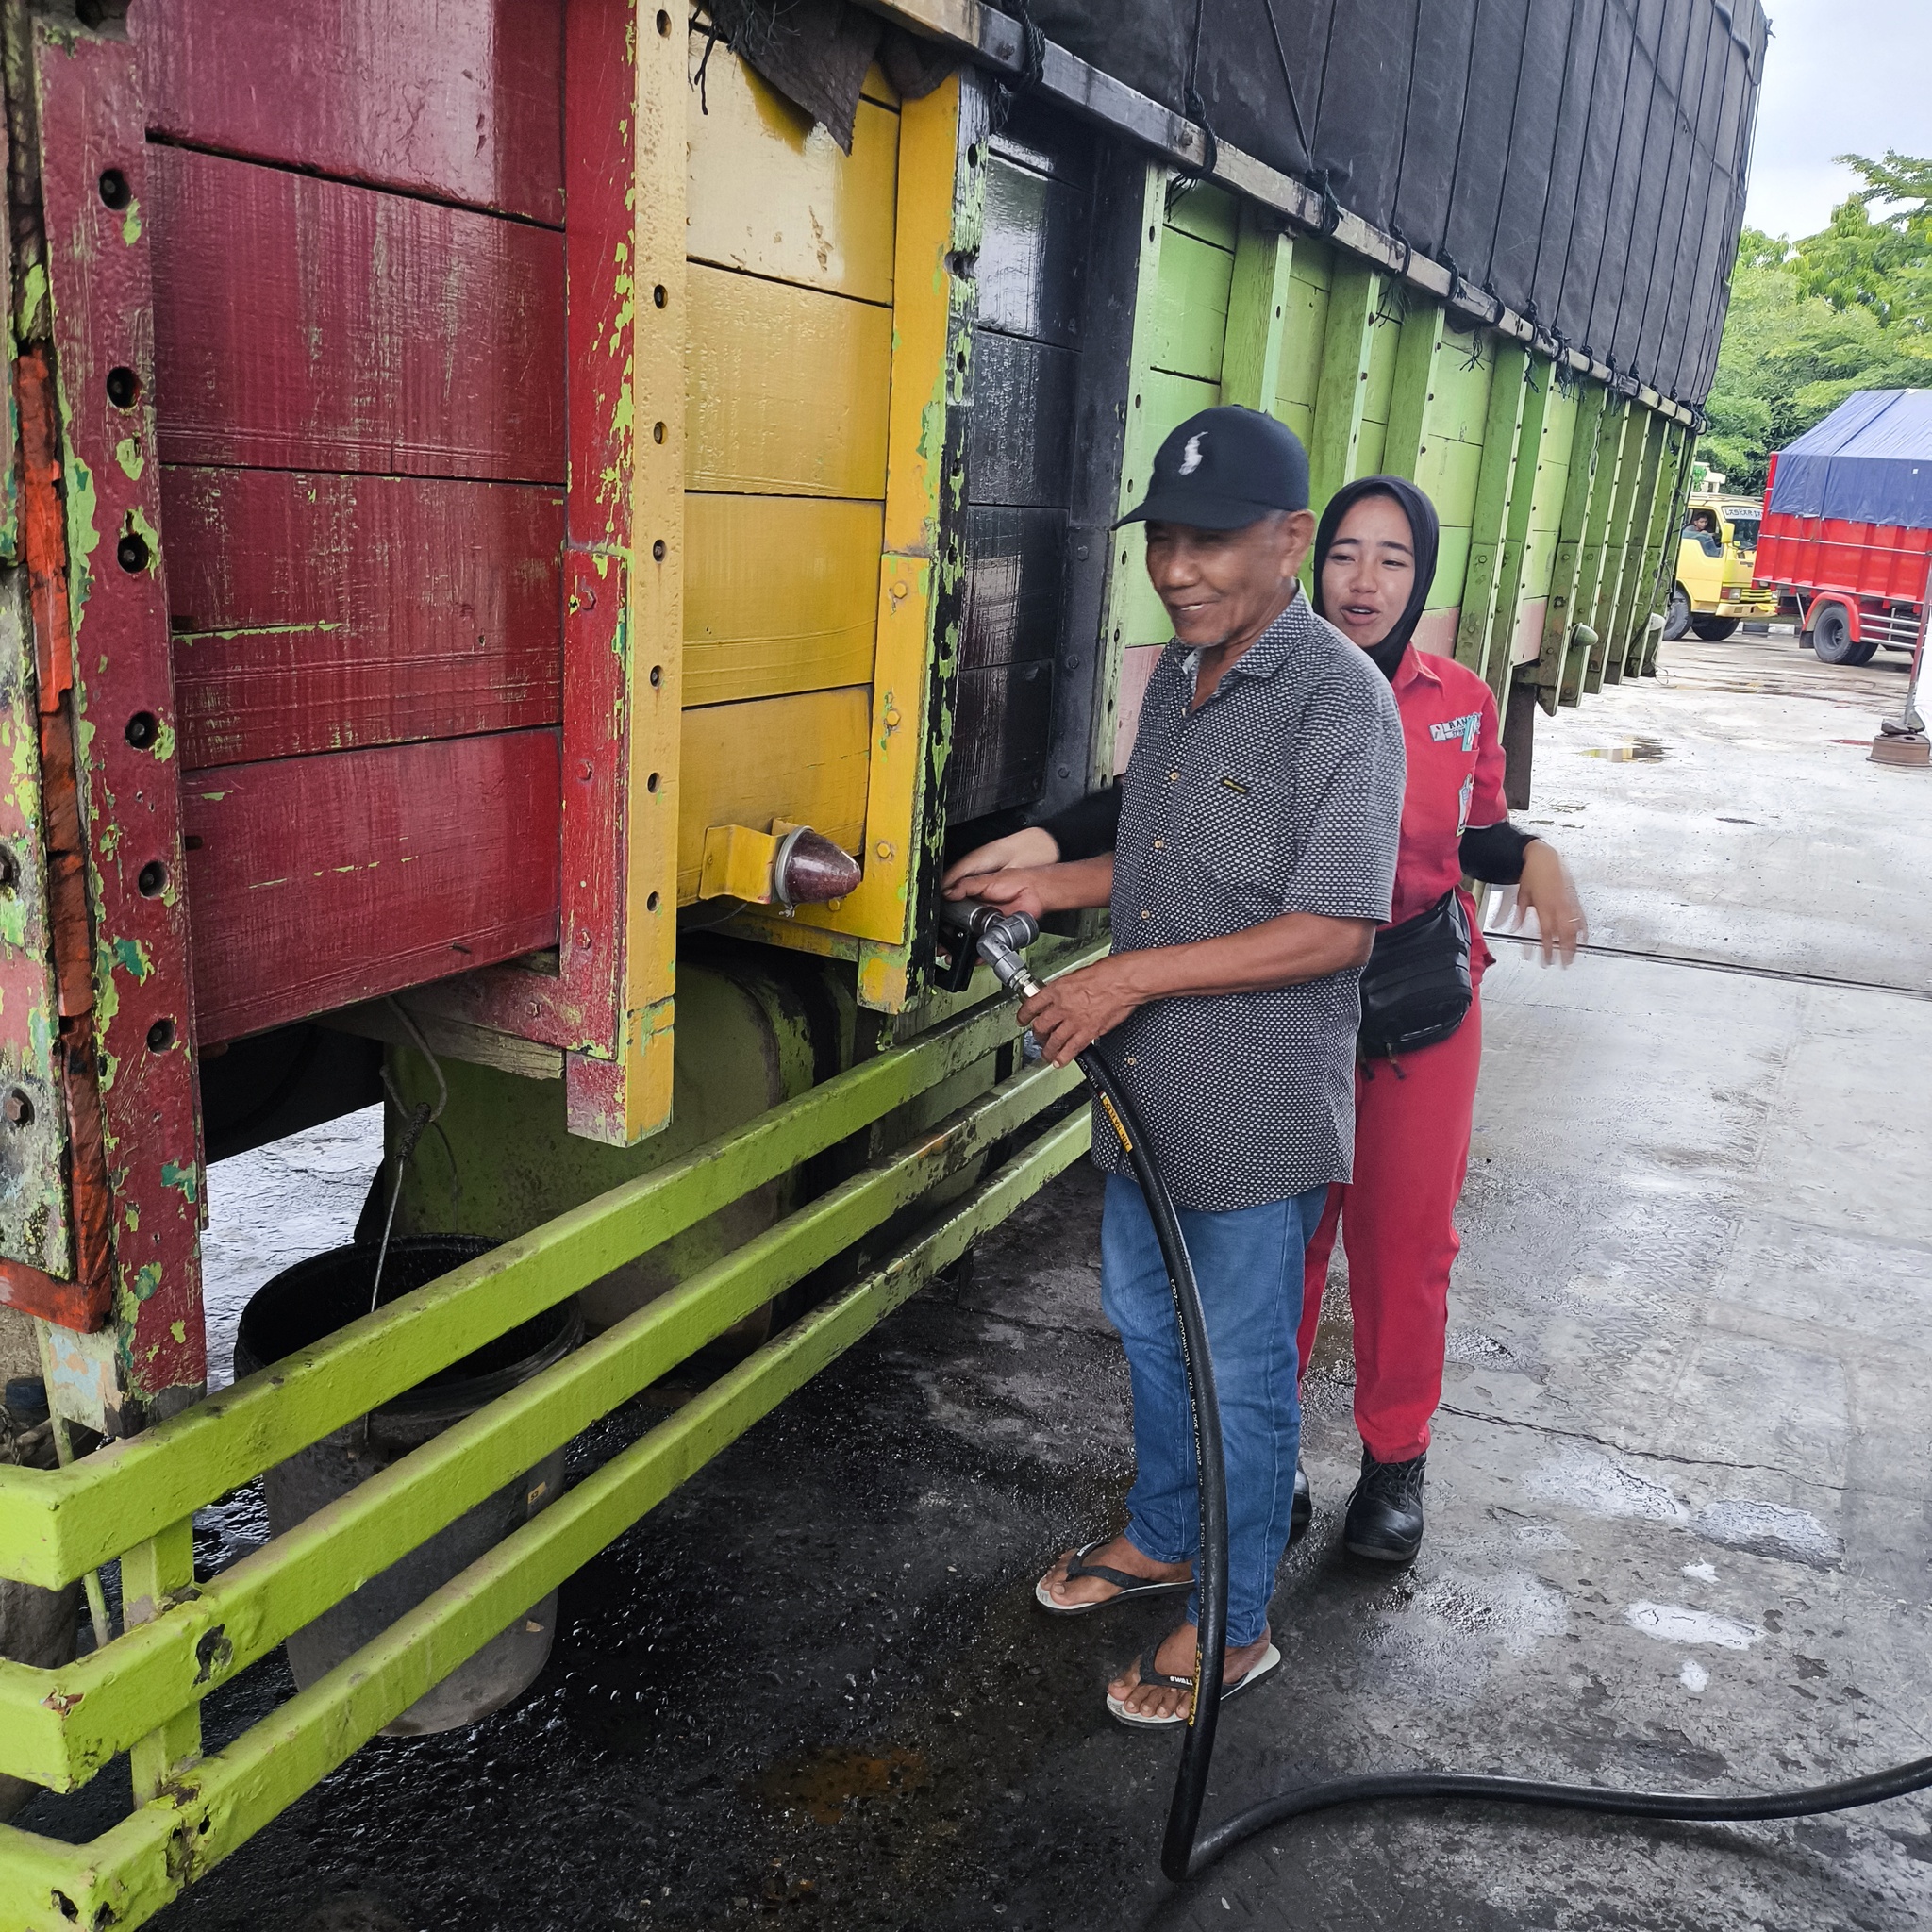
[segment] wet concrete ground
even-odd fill
[[[1820,668],[1780,640],[1667,647],[1668,679],[1609,693],[1539,736],[1537,807],[1582,875],[1602,949],[1559,975],[1504,941],[1485,992],[1487,1048],[1424,1557],[1403,1576],[1352,1566],[1336,1541],[1354,1460],[1344,1296],[1330,1295],[1307,1430],[1318,1520],[1284,1567],[1274,1615],[1288,1667],[1224,1723],[1210,1818],[1279,1786],[1341,1770],[1432,1765],[1715,1790],[1813,1782],[1925,1754],[1932,1717],[1926,1574],[1932,1208],[1922,882],[1932,856],[1932,774],[1873,768],[1833,738],[1870,736],[1897,675]],[[971,1278],[924,1294],[605,1554],[566,1589],[558,1655],[527,1700],[466,1735],[373,1745],[155,1923],[166,1932],[444,1932],[457,1927],[1172,1928],[1907,1928],[1932,1920],[1932,1806],[1923,1799],[1803,1824],[1658,1828],[1441,1807],[1329,1815],[1266,1836],[1184,1892],[1155,1869],[1174,1750],[1116,1728],[1100,1703],[1108,1671],[1166,1626],[1158,1606],[1051,1624],[1031,1604],[1032,1577],[1059,1546],[1111,1526],[1127,1478],[1124,1372],[1096,1307],[1096,1187],[1080,1169],[983,1244]],[[271,1659],[209,1713],[211,1742],[287,1691]],[[277,1186],[328,1212],[293,1155],[223,1215],[273,1220]],[[42,1800],[23,1823],[84,1837],[108,1816],[107,1781],[74,1804]],[[245,1501],[209,1526],[208,1556],[258,1535]],[[648,1420],[640,1407],[580,1446],[581,1468]],[[1661,758],[1585,756],[1654,738]]]

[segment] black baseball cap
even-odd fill
[[[1161,521],[1212,530],[1239,529],[1276,511],[1306,510],[1310,501],[1307,454],[1296,434],[1272,416],[1241,407],[1223,406],[1202,410],[1180,424],[1163,441],[1154,459],[1152,476],[1144,501],[1117,523]]]

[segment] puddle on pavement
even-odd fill
[[[1614,761],[1661,761],[1667,756],[1668,748],[1663,740],[1644,735],[1638,735],[1611,746],[1583,748],[1579,755]]]
[[[788,1758],[742,1781],[743,1794],[789,1812],[801,1812],[820,1824],[839,1825],[855,1804],[870,1799],[899,1797],[925,1789],[932,1777],[924,1754],[900,1745],[875,1753],[854,1747],[833,1747]]]
[[[1569,1505],[1602,1519],[1631,1518],[1666,1522],[1684,1522],[1690,1513],[1665,1485],[1650,1481],[1598,1452],[1569,1444],[1528,1473],[1524,1485],[1531,1494]]]
[[[1819,1570],[1838,1569],[1842,1559],[1841,1541],[1810,1513],[1772,1504],[1727,1498],[1712,1503],[1700,1511],[1691,1525],[1693,1533],[1704,1540],[1749,1553],[1796,1562]]]
[[[1625,1611],[1625,1622],[1640,1632],[1664,1641],[1692,1645],[1708,1645],[1743,1651],[1760,1640],[1764,1632],[1756,1626],[1718,1615],[1680,1606],[1660,1605],[1645,1601],[1630,1605]]]

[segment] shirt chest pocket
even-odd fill
[[[1289,791],[1281,777],[1235,763],[1216,762],[1183,782],[1174,821],[1174,841],[1180,858],[1221,883],[1270,892],[1283,885],[1288,855]]]

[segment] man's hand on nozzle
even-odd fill
[[[1057,840],[1042,827],[1028,827],[978,847],[954,862],[946,871],[941,883],[948,898],[979,898],[994,904],[984,891],[965,882],[1010,869],[1037,869],[1057,863],[1060,856]]]
[[[1046,1061],[1062,1067],[1127,1018],[1143,1000],[1129,989],[1128,970],[1117,956],[1057,978],[1019,1008],[1019,1022],[1031,1029]]]

